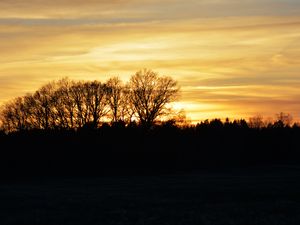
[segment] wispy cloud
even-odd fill
[[[278,111],[288,111],[296,115],[300,112],[299,94],[300,82],[299,72],[300,68],[300,7],[299,1],[263,0],[227,0],[190,0],[186,1],[176,0],[151,1],[123,0],[110,1],[58,0],[49,1],[35,0],[24,1],[18,0],[1,0],[0,8],[0,102],[33,90],[45,82],[66,76],[76,79],[97,79],[104,80],[113,75],[118,75],[126,79],[139,68],[149,67],[162,74],[170,75],[177,79],[182,87],[182,99],[185,108],[189,110],[188,114],[194,119],[201,119],[206,117],[245,116],[258,112],[262,114],[273,115]]]

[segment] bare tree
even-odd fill
[[[161,116],[165,113],[166,105],[176,99],[179,89],[176,82],[170,77],[161,77],[156,73],[150,70],[146,69],[139,71],[131,77],[129,84],[130,88],[130,99],[141,124],[146,127],[151,127],[157,118]]]
[[[53,94],[53,113],[55,116],[56,123],[56,127],[67,129],[71,129],[76,128],[75,124],[76,114],[76,105],[74,100],[72,97],[71,92],[71,88],[75,83],[67,78],[63,78],[56,83],[57,88]]]
[[[78,128],[88,125],[92,125],[95,127],[99,126],[100,119],[107,115],[108,111],[107,97],[107,90],[106,85],[102,84],[96,80],[92,82],[78,82],[71,86],[70,91],[70,96],[72,100],[75,107],[75,118],[76,118],[75,122]]]
[[[250,128],[254,128],[259,129],[263,127],[264,125],[263,117],[260,115],[255,115],[257,116],[250,117],[249,120],[249,126]]]
[[[37,115],[37,110],[36,108],[37,104],[36,100],[32,94],[28,94],[24,97],[24,101],[25,109],[27,113],[28,129],[41,129],[40,120],[41,119],[37,118],[38,114]]]
[[[112,122],[117,122],[121,120],[121,113],[123,100],[122,98],[123,90],[124,92],[121,80],[117,77],[115,77],[110,79],[109,79],[106,84],[107,84],[108,92],[108,101],[110,109],[111,114]]]
[[[276,120],[277,125],[281,123],[283,126],[287,126],[287,127],[291,126],[293,119],[293,117],[288,113],[281,112],[275,116],[277,116],[277,122]]]
[[[74,121],[76,128],[80,128],[85,124],[86,118],[85,120],[84,107],[84,102],[83,98],[84,94],[83,86],[82,82],[76,82],[70,87],[69,92],[71,100],[75,105],[75,111],[74,109],[75,115],[75,121]]]
[[[175,125],[179,126],[180,127],[186,127],[190,125],[191,123],[191,122],[190,118],[188,118],[184,109],[180,109],[182,110],[177,111],[174,113],[172,118],[170,119],[174,121]]]
[[[93,127],[97,127],[99,124],[101,118],[107,115],[109,108],[107,102],[107,86],[97,81],[92,81],[94,82],[89,82],[85,83],[86,99],[85,97],[86,103],[86,109],[89,111],[91,120]]]
[[[135,116],[136,113],[134,105],[132,100],[131,89],[129,85],[129,84],[125,85],[124,87],[122,99],[122,105],[121,116],[121,120],[127,123],[128,124],[132,124],[130,123],[134,122]]]
[[[163,116],[170,113],[167,107],[168,103],[172,102],[177,96],[179,89],[176,82],[171,77],[162,77],[150,70],[143,69],[132,76],[130,82],[124,86],[119,78],[109,79],[105,85],[97,81],[83,82],[81,81],[77,82],[71,81],[65,78],[56,82],[52,82],[45,85],[32,94],[17,98],[2,107],[0,111],[1,128],[8,132],[29,129],[76,129],[85,126],[89,126],[98,127],[103,118],[111,118],[112,122],[117,122],[122,121],[129,124],[137,120],[144,126],[151,127],[158,118],[163,120]]]
[[[131,104],[130,97],[130,93],[128,85],[123,85],[122,81],[117,77],[116,77],[109,79],[106,84],[107,84],[108,96],[108,102],[110,110],[110,116],[113,123],[123,121],[121,122],[125,122],[130,123],[134,114],[133,108]]]
[[[55,125],[55,122],[53,112],[53,94],[55,90],[55,85],[53,82],[45,85],[35,92],[32,99],[31,100],[30,104],[31,112],[34,117],[35,122],[38,129],[48,129]]]
[[[4,107],[1,114],[3,126],[7,131],[16,131],[25,129],[26,125],[26,119],[25,117],[22,109],[24,108],[23,99],[24,98],[18,97],[4,106]]]

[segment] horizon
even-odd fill
[[[177,0],[149,1],[97,0],[85,1],[81,0],[41,1],[2,0],[0,4],[0,104],[11,99],[34,91],[45,83],[65,77],[77,80],[98,80],[102,82],[113,76],[118,76],[125,81],[139,69],[148,68],[160,74],[173,77],[180,84],[182,94],[178,107],[184,108],[188,118],[194,121],[217,118],[246,119],[259,114],[265,118],[272,117],[281,112],[290,113],[296,122],[300,120],[300,41],[300,2],[293,0],[263,0],[243,1],[229,0],[199,1],[193,0],[183,1]]]

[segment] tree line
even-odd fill
[[[179,97],[179,87],[177,82],[170,77],[165,76],[161,76],[157,73],[148,69],[144,69],[135,73],[127,83],[123,83],[118,77],[111,78],[104,83],[97,81],[76,81],[66,78],[46,84],[33,93],[18,97],[3,105],[0,110],[0,130],[7,132],[25,131],[32,130],[77,130],[82,128],[95,129],[99,128],[104,123],[108,124],[139,125],[145,128],[151,128],[158,121],[165,119],[164,125],[172,125],[179,124],[189,126],[193,126],[192,124],[188,124],[184,114],[174,113],[171,107],[167,106]],[[219,119],[207,120],[201,122],[194,126],[214,127],[216,128],[225,127],[244,127],[257,129],[270,128],[298,127],[297,123],[292,124],[292,115],[282,112],[277,114],[275,120],[267,119],[266,121],[261,115],[250,117],[248,121],[244,120],[223,121]]]
[[[157,119],[162,117],[168,114],[168,104],[177,98],[179,91],[178,83],[170,77],[160,75],[151,70],[143,69],[132,75],[130,81],[125,84],[117,77],[113,77],[104,83],[97,81],[74,81],[67,78],[54,82],[51,82],[38,89],[35,93],[16,98],[10,102],[3,105],[0,114],[0,121],[2,129],[7,132],[39,129],[43,130],[54,129],[78,129],[86,127],[93,128],[98,128],[103,121],[113,123],[123,123],[125,124],[138,123],[145,127],[151,127]]]
[[[135,73],[127,83],[123,83],[119,78],[115,77],[104,82],[94,81],[74,81],[67,78],[46,84],[35,92],[15,99],[2,106],[0,113],[0,141],[1,145],[0,170],[0,176],[13,177],[17,176],[74,175],[94,175],[110,173],[153,172],[195,170],[207,168],[277,164],[300,164],[299,144],[300,126],[296,123],[292,124],[292,116],[287,113],[278,113],[275,120],[266,119],[258,115],[245,120],[224,120],[218,119],[206,120],[194,125],[185,121],[182,115],[175,117],[168,105],[179,96],[179,88],[177,82],[170,77],[162,76],[150,70],[145,69]]]
[[[204,121],[195,125],[177,126],[170,120],[146,130],[141,126],[133,125],[127,126],[123,123],[113,126],[105,123],[97,129],[30,130],[23,132],[0,133],[1,152],[0,163],[0,177],[4,176],[12,178],[18,176],[67,176],[112,174],[135,174],[192,171],[206,169],[233,167],[277,165],[299,165],[300,161],[299,143],[300,127],[296,126],[251,128],[245,120],[225,121],[215,119],[210,121]]]

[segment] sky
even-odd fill
[[[286,112],[292,114],[295,120],[300,120],[300,0],[295,0],[84,0],[0,0],[0,105],[11,99],[34,91],[45,83],[65,77],[72,79],[105,81],[112,76],[118,76],[126,82],[136,71],[147,67],[162,75],[170,76],[177,80],[181,88],[181,97],[174,106],[179,109],[183,108],[192,121],[214,118],[246,118],[257,115],[273,117],[280,112]]]

